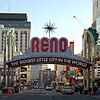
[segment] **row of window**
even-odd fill
[[[20,38],[21,36],[20,43],[21,41],[20,47],[20,51],[22,51],[22,35],[25,34],[25,49],[26,51],[28,46],[26,45],[28,45],[27,42],[27,31],[21,31],[21,35]],[[18,41],[17,43],[18,39],[18,31],[15,31],[16,37],[16,51],[18,51]],[[2,52],[4,49],[4,35],[5,31],[2,31]]]
[[[24,27],[29,28],[30,26],[30,24],[29,23],[23,24],[24,23],[17,24],[19,23],[10,23],[12,24],[8,23],[5,23],[5,26],[14,27],[22,27],[23,28]]]

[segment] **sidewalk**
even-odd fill
[[[92,97],[99,98],[100,98],[100,95],[95,95]]]

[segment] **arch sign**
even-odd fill
[[[9,67],[16,67],[28,65],[37,64],[68,64],[74,66],[85,68],[91,67],[92,65],[91,63],[84,59],[83,60],[81,56],[71,56],[70,51],[69,53],[68,40],[64,37],[63,37],[59,39],[58,39],[55,37],[50,38],[50,39],[46,37],[44,37],[40,39],[37,37],[33,37],[31,40],[31,50],[25,54],[20,56],[15,56],[13,60],[6,63],[8,66]]]

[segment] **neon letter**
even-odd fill
[[[66,38],[62,37],[61,39],[60,37],[59,44],[59,50],[62,52],[66,52],[66,51],[68,47],[68,40]]]
[[[48,52],[49,48],[49,43],[48,38],[44,37],[45,38],[41,38],[41,51],[44,52]]]
[[[39,38],[35,37],[33,38],[32,38],[31,42],[32,52],[39,52],[40,51],[39,48]]]
[[[50,43],[50,52],[58,52],[58,39],[56,38],[51,38]]]

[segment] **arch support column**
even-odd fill
[[[90,85],[90,68],[86,68],[84,69],[83,70],[83,79],[84,91],[87,95],[88,92],[88,89]]]

